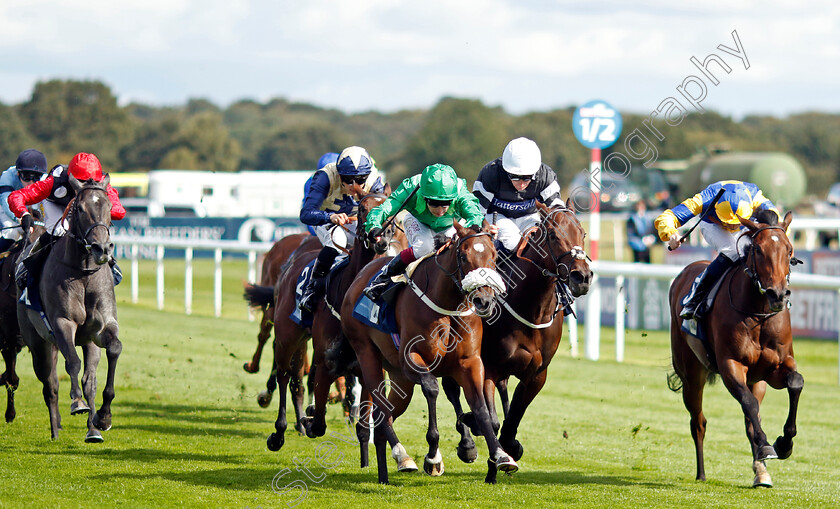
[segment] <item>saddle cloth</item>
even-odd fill
[[[681,329],[685,332],[699,339],[705,348],[710,365],[715,366],[715,362],[708,333],[706,329],[706,324],[705,320],[693,318],[691,320],[683,319]],[[736,264],[729,267],[714,285],[698,307],[698,311],[704,318],[712,306],[717,294],[721,288],[723,282],[730,272],[741,266]],[[683,306],[691,290],[680,298],[680,302]]]
[[[396,289],[405,283],[394,281],[395,277],[391,281],[383,292],[381,298],[375,302],[370,300],[363,292],[354,306],[353,312],[353,316],[366,325],[373,327],[382,332],[393,335],[398,335],[395,311],[396,297],[398,293]],[[386,264],[371,278],[368,284],[387,268]],[[395,344],[399,344],[398,336],[395,339]]]
[[[307,328],[312,327],[313,317],[312,313],[301,310],[299,306],[304,290],[309,284],[312,278],[312,270],[316,259],[314,258],[301,272],[297,279],[295,290],[295,304],[293,313],[288,317],[300,327]],[[340,269],[349,264],[349,256],[343,254],[334,261],[329,273]]]

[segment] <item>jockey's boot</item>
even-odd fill
[[[691,291],[684,301],[683,308],[680,313],[680,317],[684,319],[701,318],[697,312],[700,305],[716,282],[734,262],[724,255],[719,254],[694,281]]]
[[[303,292],[299,305],[301,310],[313,313],[318,301],[324,296],[326,284],[326,276],[339,252],[330,247],[324,247],[319,254],[313,266],[312,273],[309,283]]]
[[[0,253],[8,251],[14,243],[15,241],[11,239],[4,238],[0,238]]]
[[[123,277],[122,272],[117,263],[117,260],[112,256],[108,262],[111,269],[114,283],[114,286],[117,286],[122,281]]]
[[[15,272],[15,278],[17,286],[22,289],[26,287],[30,279],[35,282],[39,275],[49,253],[52,241],[52,235],[48,232],[44,232],[33,244],[29,254],[17,264]]]
[[[386,266],[384,271],[379,274],[362,292],[371,300],[375,302],[379,300],[390,282],[392,276],[395,276],[404,272],[407,265],[398,254]]]

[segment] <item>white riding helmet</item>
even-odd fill
[[[511,174],[521,176],[532,176],[538,171],[542,163],[540,150],[534,141],[524,137],[520,137],[509,142],[504,150],[502,158],[502,164],[505,171]]]

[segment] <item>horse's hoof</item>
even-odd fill
[[[753,469],[756,475],[755,476],[753,484],[753,487],[765,487],[769,488],[773,486],[771,477],[767,471],[765,463],[762,461],[754,461],[753,465]]]
[[[756,459],[758,461],[763,461],[769,459],[776,459],[779,457],[773,447],[769,445],[766,445],[759,448],[758,453]]]
[[[778,456],[778,459],[788,459],[792,453],[793,443],[792,439],[789,439],[783,436],[778,436],[773,445],[773,448],[776,452]]]
[[[441,476],[444,472],[444,465],[439,449],[434,458],[424,457],[424,472],[430,476],[434,477]]]
[[[515,439],[510,440],[512,441],[506,441],[500,440],[500,443],[504,451],[507,452],[516,462],[522,458],[524,452],[523,447],[519,441]]]
[[[96,413],[93,418],[93,425],[98,429],[102,431],[107,431],[111,429],[111,421],[110,416],[100,419],[99,413]]]
[[[99,430],[95,429],[91,429],[87,434],[85,441],[87,443],[100,443],[105,442]]]
[[[257,367],[253,367],[251,363],[252,362],[248,362],[244,363],[243,368],[246,372],[251,373],[257,373],[259,369],[257,365]]]
[[[462,462],[467,463],[472,463],[476,461],[477,457],[477,450],[474,441],[466,439],[462,439],[459,443],[457,449],[457,453],[458,457]]]
[[[268,449],[274,452],[279,451],[284,444],[284,437],[276,433],[271,433],[267,440],[267,445]]]
[[[417,471],[418,468],[414,460],[409,457],[402,460],[398,462],[397,472],[401,472],[412,473]]]
[[[12,423],[14,420],[16,416],[16,412],[14,408],[7,408],[6,412],[5,413],[5,417],[6,423]]]
[[[258,394],[257,399],[258,405],[263,408],[267,408],[269,406],[272,399],[272,393],[264,390]]]
[[[487,463],[488,467],[488,471],[485,479],[485,483],[490,484],[497,484],[497,474],[496,465],[493,460],[488,458]]]
[[[71,409],[70,411],[71,415],[75,415],[83,413],[90,413],[90,408],[84,401],[79,398],[73,400],[71,404]]]
[[[516,472],[519,468],[516,462],[509,455],[505,454],[500,454],[497,458],[495,462],[497,471],[501,471],[506,474],[510,475]]]

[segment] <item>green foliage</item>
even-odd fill
[[[98,81],[67,81],[53,80],[36,84],[30,99],[21,106],[20,115],[29,132],[62,160],[68,161],[76,152],[90,152],[96,154],[106,168],[120,167],[119,148],[131,138],[132,124],[125,110],[119,107],[115,97],[107,86]]]
[[[507,117],[500,108],[489,108],[478,100],[450,98],[443,98],[430,112],[426,123],[416,136],[409,143],[401,159],[404,166],[395,168],[397,175],[391,177],[392,182],[419,172],[428,165],[439,163],[447,164],[455,168],[459,177],[474,180],[483,166],[488,162],[500,156],[508,140]]]
[[[312,124],[290,126],[282,129],[268,139],[259,153],[257,164],[257,169],[286,170],[314,169],[318,160],[323,153],[331,151],[339,152],[347,146],[351,145],[346,135],[333,126],[326,124]],[[322,147],[341,147],[337,149],[326,149]]]
[[[0,172],[4,171],[7,167],[13,165],[19,153],[27,148],[38,148],[47,155],[48,164],[50,160],[50,154],[43,148],[39,148],[33,138],[27,131],[17,114],[14,108],[4,105],[0,103]]]

